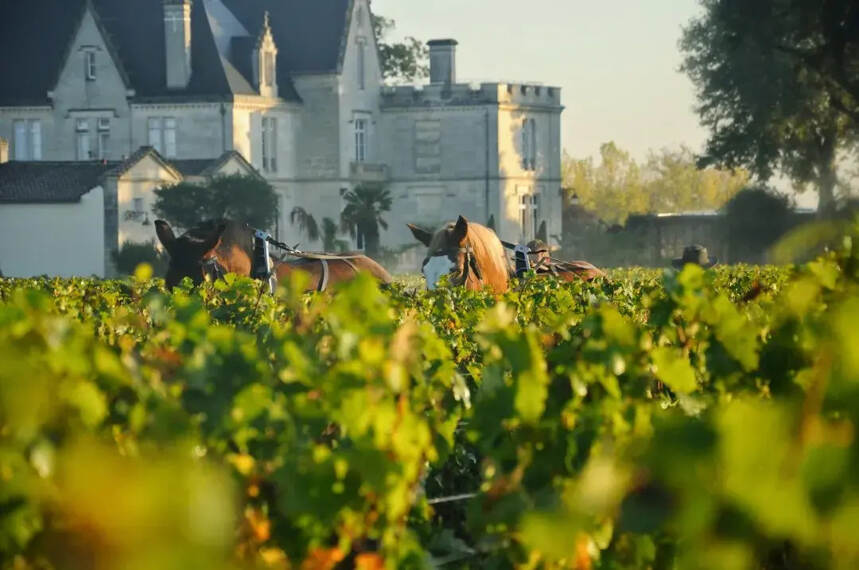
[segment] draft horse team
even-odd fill
[[[446,224],[434,233],[410,224],[409,228],[416,239],[428,248],[422,266],[422,272],[429,290],[436,288],[442,276],[447,276],[450,284],[474,290],[487,289],[497,295],[508,290],[511,278],[517,274],[505,250],[514,246],[501,241],[492,229],[459,216],[457,221]],[[229,273],[245,276],[253,275],[257,231],[246,224],[228,220],[201,223],[177,237],[167,222],[159,220],[155,222],[157,236],[170,257],[165,284],[172,289],[187,276],[197,285],[207,278],[216,278]],[[378,262],[360,253],[343,254],[302,252],[266,238],[285,251],[290,260],[270,258],[270,266],[275,277],[279,280],[298,270],[310,275],[309,291],[324,291],[331,285],[353,279],[359,272],[367,272],[381,283],[391,283],[391,276]],[[563,262],[550,258],[548,246],[536,239],[527,245],[528,267],[534,269],[538,277],[554,277],[568,282],[576,279],[591,280],[605,274],[587,261]]]

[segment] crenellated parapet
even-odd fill
[[[386,86],[381,89],[381,108],[420,108],[481,105],[491,105],[525,107],[561,108],[561,88],[534,84],[495,82],[485,82],[480,84],[468,83],[451,84],[437,83],[421,86]]]

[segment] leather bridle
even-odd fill
[[[475,257],[473,249],[470,245],[465,245],[467,246],[454,248],[447,250],[438,250],[433,257],[447,256],[450,260],[456,259],[456,269],[457,273],[451,272],[449,281],[452,285],[457,286],[465,284],[472,273],[476,279],[482,283],[483,279],[482,273]],[[462,265],[458,263],[462,254]]]
[[[204,280],[208,279],[213,282],[224,277],[228,273],[218,260],[216,256],[212,256],[199,261]]]

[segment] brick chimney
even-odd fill
[[[430,80],[431,84],[439,84],[450,85],[456,83],[456,48],[458,41],[451,39],[441,39],[437,40],[432,40],[428,42],[430,53]]]
[[[7,141],[0,136],[0,165],[9,161],[9,145]]]
[[[166,84],[169,89],[186,89],[191,77],[191,20],[192,0],[163,0],[163,12],[165,36],[166,72]]]

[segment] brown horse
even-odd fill
[[[469,221],[460,215],[457,222],[448,223],[434,234],[410,224],[408,226],[417,240],[429,248],[422,266],[422,271],[429,289],[434,289],[442,275],[449,275],[450,282],[455,285],[462,285],[471,290],[479,290],[488,286],[496,295],[507,291],[511,269],[502,244],[492,229]]]
[[[215,276],[231,273],[249,277],[251,273],[254,244],[254,230],[247,225],[232,221],[204,222],[177,238],[167,222],[158,219],[155,223],[158,238],[171,257],[165,281],[168,288],[172,289],[185,277],[189,277],[197,285],[208,275]],[[300,258],[294,261],[274,261],[274,271],[279,281],[294,271],[304,271],[312,277],[308,290],[324,290],[327,285],[350,280],[359,272],[367,271],[382,283],[391,283],[391,277],[386,270],[373,260],[363,255],[342,255],[322,254],[315,259],[310,253],[307,258]]]
[[[579,279],[588,281],[607,276],[604,272],[587,261],[572,261],[568,262],[555,260],[550,257],[550,248],[540,240],[533,240],[526,245],[530,251],[529,255],[532,267],[536,272],[538,276],[553,276],[567,282],[571,282]]]

